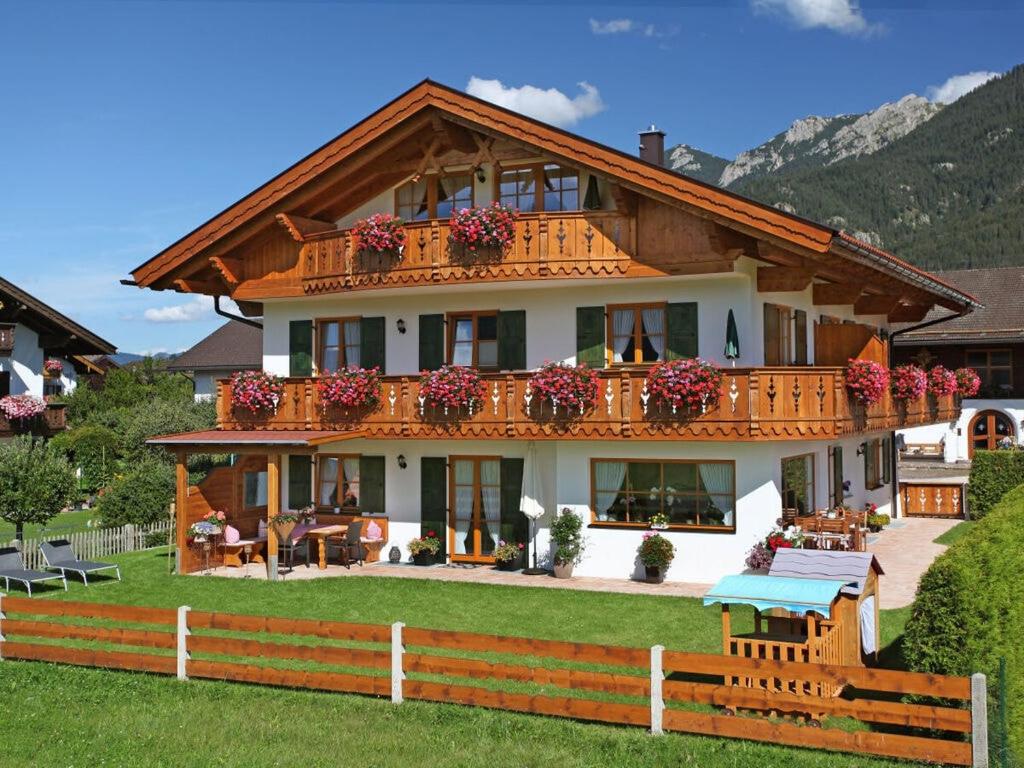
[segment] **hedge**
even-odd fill
[[[909,667],[916,671],[957,675],[985,672],[994,693],[999,656],[1007,659],[1008,679],[1009,746],[1014,754],[1024,754],[1024,603],[1022,575],[1024,571],[1024,485],[1011,491],[965,536],[934,561],[921,580],[904,637],[904,656]]]
[[[1008,492],[1024,483],[1024,450],[1013,449],[992,451],[981,450],[974,452],[967,493],[968,504],[971,518],[979,519],[985,516]]]

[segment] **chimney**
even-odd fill
[[[664,166],[664,143],[665,133],[659,129],[652,123],[647,129],[639,133],[640,140],[639,153],[640,159],[659,166]]]

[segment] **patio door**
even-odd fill
[[[969,458],[973,458],[974,450],[996,450],[999,446],[999,442],[1007,438],[1013,439],[1015,435],[1013,422],[1004,414],[997,411],[989,410],[979,412],[971,421],[969,427]]]
[[[452,561],[471,562],[493,562],[493,552],[501,538],[501,461],[499,457],[474,456],[470,457],[453,456],[450,460],[450,551]]]

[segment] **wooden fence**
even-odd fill
[[[84,560],[93,560],[125,552],[135,551],[147,548],[146,539],[152,534],[163,534],[163,545],[173,528],[170,520],[164,520],[145,526],[129,525],[72,532],[63,534],[55,530],[40,537],[25,539],[21,541],[13,540],[2,546],[15,546],[20,549],[27,569],[42,570],[46,564],[39,547],[42,542],[60,539],[68,540],[78,558]]]
[[[657,734],[672,731],[957,765],[988,766],[984,675],[965,678],[897,671],[668,651],[659,645],[647,649],[415,628],[229,614],[200,611],[2,597],[0,601],[0,658],[43,661],[175,675],[180,679],[199,678],[390,697],[396,705],[408,698],[643,727]],[[746,675],[821,681],[846,689],[843,697],[823,698],[732,686],[724,681]],[[857,720],[857,729],[830,727],[832,717]],[[807,727],[806,719],[825,727]]]

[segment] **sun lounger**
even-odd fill
[[[16,547],[5,547],[0,549],[0,577],[5,581],[5,589],[9,590],[11,581],[24,583],[31,597],[32,591],[32,584],[46,581],[61,580],[67,592],[67,584],[65,575],[25,569],[21,553]]]
[[[112,569],[116,571],[117,579],[121,580],[119,566],[115,564],[78,560],[68,540],[52,540],[41,544],[40,549],[50,570],[58,570],[65,578],[68,571],[80,574],[84,583],[88,585],[88,575]]]

